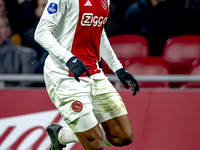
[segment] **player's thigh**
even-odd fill
[[[91,95],[93,100],[92,103],[94,108],[93,111],[97,119],[102,125],[104,128],[107,135],[107,138],[110,138],[110,141],[113,145],[120,146],[126,145],[131,143],[133,139],[133,132],[132,128],[125,105],[120,95],[119,94],[110,82],[106,79],[102,80],[97,80],[93,86],[93,94]]]
[[[133,131],[131,123],[128,115],[126,114],[127,115],[120,116],[106,121],[101,123],[105,131],[107,136],[112,144],[117,146],[118,145],[127,145],[131,143],[133,139]]]
[[[99,149],[103,148],[103,139],[101,131],[99,127],[98,122],[92,110],[82,116],[78,118],[69,124],[69,126],[74,132],[79,140],[83,146],[85,150],[90,149]]]
[[[124,103],[120,95],[113,86],[107,79],[102,79],[104,80],[96,80],[94,84],[93,82],[93,93],[91,94],[93,107],[93,111],[99,123],[101,123],[111,119],[116,118],[123,115],[127,114],[127,111]]]
[[[99,126],[98,124],[92,128],[88,130],[83,132],[75,133],[80,142],[84,148],[84,150],[85,150],[89,149],[87,150],[93,149],[97,150],[98,148],[98,150],[103,149],[103,137]]]

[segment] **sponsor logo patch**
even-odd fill
[[[74,101],[71,105],[72,110],[76,112],[80,112],[82,110],[83,106],[83,104],[79,101]]]
[[[81,24],[83,26],[92,26],[90,25],[94,26],[98,26],[99,27],[106,23],[107,19],[107,17],[104,18],[103,16],[94,16],[93,13],[84,13],[82,17]]]
[[[58,7],[56,3],[52,3],[48,6],[47,10],[49,14],[53,14],[57,12]]]

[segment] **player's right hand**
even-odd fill
[[[75,79],[79,82],[80,82],[79,78],[77,77],[79,77],[86,72],[86,74],[89,78],[90,76],[90,74],[87,68],[82,61],[75,56],[72,57],[68,60],[66,64],[70,71],[73,75]]]

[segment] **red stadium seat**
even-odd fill
[[[191,66],[192,63],[195,59],[200,58],[200,36],[196,35],[182,35],[180,36],[176,36],[168,39],[165,44],[162,57],[165,60],[170,63],[170,73],[173,74],[188,74],[190,70]]]
[[[123,65],[125,67],[129,64],[129,60],[133,58],[144,57],[148,56],[149,47],[146,38],[140,35],[130,34],[125,34],[123,35],[119,35],[110,37],[109,40],[112,47],[115,53],[120,61]],[[102,60],[102,67],[104,71],[104,73],[108,74],[113,73],[108,67],[104,60]]]
[[[132,59],[130,62],[131,64],[125,68],[132,74],[135,75],[168,75],[169,73],[169,66],[167,62],[165,61],[160,57],[152,57],[148,56],[150,57],[140,58]],[[169,83],[167,82],[139,82],[139,86],[142,87],[169,87]]]
[[[200,76],[200,59],[195,59],[197,60],[193,61],[191,70],[190,71],[190,75],[196,75]],[[181,88],[200,88],[200,82],[189,82],[191,83],[187,83],[181,86]]]
[[[111,45],[119,59],[121,58],[124,59],[122,58],[128,59],[126,58],[141,57],[146,57],[148,54],[148,44],[147,39],[140,35],[129,34],[125,34],[123,35],[119,35],[110,37],[109,40]]]
[[[194,60],[192,64],[192,67],[190,71],[190,74],[195,75],[200,75],[200,58],[195,60]]]

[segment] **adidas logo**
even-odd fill
[[[92,6],[91,2],[88,0],[87,1],[84,5],[85,6]]]

